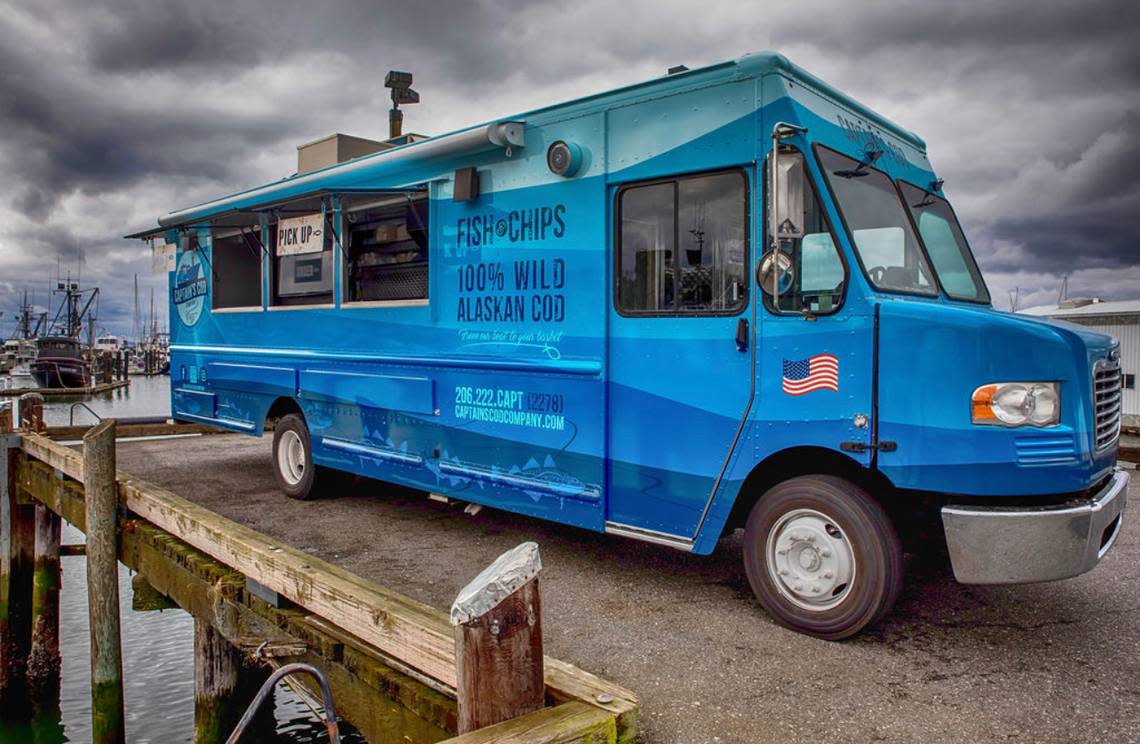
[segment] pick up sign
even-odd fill
[[[282,219],[278,222],[276,256],[282,256],[320,252],[324,244],[323,236],[322,213],[316,213],[292,218]]]

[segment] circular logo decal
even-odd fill
[[[177,264],[173,294],[174,305],[181,320],[186,326],[194,326],[200,318],[208,290],[207,283],[202,264],[195,250],[182,253]]]

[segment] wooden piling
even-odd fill
[[[32,624],[31,647],[27,665],[27,680],[33,703],[38,706],[41,702],[48,709],[54,709],[58,703],[61,662],[59,640],[59,596],[61,584],[60,561],[61,519],[42,504],[36,504],[35,509],[34,566],[32,601]]]
[[[21,429],[33,432],[41,432],[45,430],[44,419],[44,397],[38,393],[27,393],[20,396],[18,401],[19,423]]]
[[[541,709],[544,703],[544,671],[538,574],[541,564],[536,543],[524,543],[504,554],[461,591],[452,609],[451,618],[455,629],[458,711],[458,733],[462,734],[499,723]]]
[[[0,431],[0,718],[17,721],[29,715],[26,672],[31,639],[31,614],[34,554],[35,511],[33,506],[18,503],[16,474],[18,450],[12,447],[17,441],[12,429],[10,415],[3,419]]]
[[[115,421],[108,418],[90,430],[83,439],[84,485],[86,505],[87,555],[87,576],[91,646],[92,741],[96,744],[118,744],[125,741],[118,579],[118,500],[115,465]]]
[[[194,636],[195,702],[195,744],[214,744],[225,741],[240,719],[249,700],[238,693],[242,669],[241,653],[227,641],[222,634],[208,623],[196,619]]]

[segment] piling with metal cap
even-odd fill
[[[460,592],[451,609],[451,621],[455,630],[457,672],[458,730],[461,734],[508,720],[542,708],[544,703],[544,680],[541,611],[538,581],[541,562],[537,543],[526,542],[503,554]]]
[[[118,744],[125,741],[118,577],[118,497],[116,479],[115,421],[106,419],[88,431],[83,440],[84,484],[86,505],[87,551],[87,574],[91,652],[92,739],[94,744]]]

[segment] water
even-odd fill
[[[94,424],[97,416],[137,417],[142,416],[170,416],[170,378],[166,376],[131,377],[129,386],[98,395],[81,397],[75,396],[45,397],[45,422],[50,426],[76,424]],[[13,388],[36,387],[35,380],[29,376],[11,376],[0,380],[7,379]]]
[[[138,612],[131,610],[131,573],[120,564],[119,581],[127,738],[132,744],[192,742],[194,698],[193,619],[181,610]],[[90,672],[85,559],[81,557],[62,558],[62,587],[60,599],[60,638],[62,661],[62,678],[59,716],[21,726],[0,720],[0,744],[50,744],[91,741]],[[45,399],[45,421],[50,425],[95,423],[95,415],[128,417],[169,415],[169,377],[134,377],[128,387],[82,400],[92,411],[73,405],[81,399],[71,397]],[[293,743],[328,741],[325,729],[302,701],[282,685],[278,687],[273,698],[278,740]],[[83,533],[65,523],[62,543],[73,544],[83,542]],[[345,742],[364,742],[357,733],[341,729]],[[12,378],[14,386],[34,387],[32,378]]]

